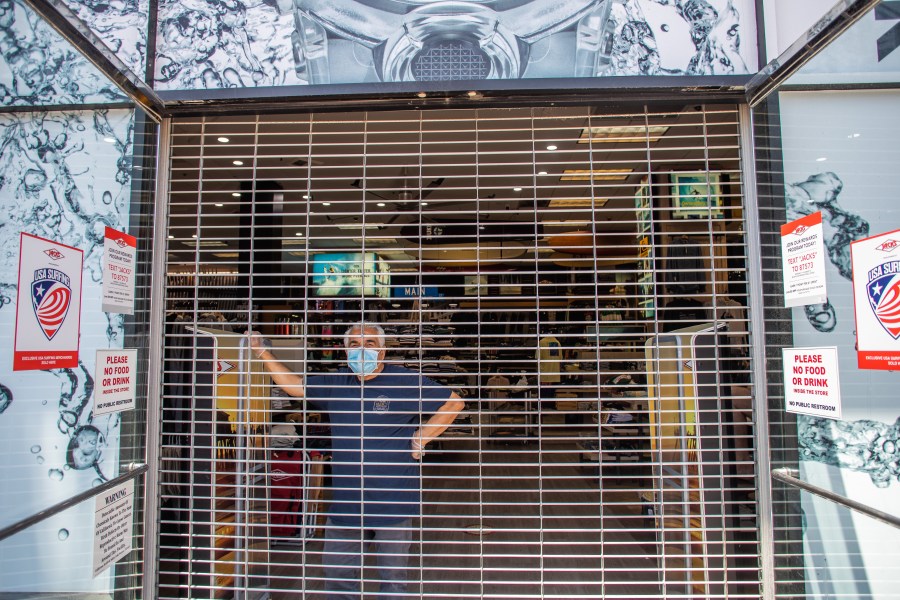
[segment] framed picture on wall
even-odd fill
[[[714,218],[722,217],[720,178],[718,174],[703,172],[678,172],[670,174],[671,180],[672,216],[676,219],[704,218],[708,216]]]

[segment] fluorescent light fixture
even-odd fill
[[[194,240],[192,241],[184,241],[183,243],[188,246],[193,247],[227,247],[227,244],[221,241],[217,240]]]
[[[540,176],[546,175],[549,173],[546,171],[539,171],[538,174]]]
[[[239,160],[235,160],[234,162],[233,160],[233,165],[238,166],[243,166],[243,161]]]
[[[326,206],[331,206],[331,203],[329,202],[323,202],[322,205],[328,207]]]
[[[235,252],[225,252],[221,253],[213,253],[213,257],[214,256],[218,258],[239,258],[239,253]]]
[[[218,142],[223,143],[227,143],[230,141],[229,138],[225,137],[218,137],[217,140]]]
[[[549,151],[554,151],[558,149],[559,148],[555,145],[550,144],[552,145],[547,145],[546,148]]]
[[[302,237],[304,236],[304,232],[300,231],[299,231],[295,233],[295,236]]]
[[[363,229],[378,229],[384,226],[383,224],[369,223],[343,223],[337,225],[338,229],[346,230]]]
[[[225,205],[222,203],[215,203],[214,205],[217,207],[222,207]]]
[[[513,190],[514,192],[518,192],[522,191],[523,188],[521,187],[514,187]]]
[[[353,238],[353,241],[358,244],[392,244],[396,243],[397,239],[392,237],[372,237],[368,236],[364,238]]]
[[[565,169],[559,180],[563,181],[624,181],[634,169],[597,169],[593,170],[585,169]]]
[[[581,208],[602,207],[606,205],[609,200],[606,198],[555,198],[550,200],[547,208]]]
[[[312,197],[308,194],[304,194],[301,199],[308,200]]]
[[[602,142],[607,143],[640,142],[645,141],[656,142],[669,130],[669,126],[654,126],[631,125],[627,126],[602,126],[583,128],[578,143]]]
[[[386,205],[386,203],[382,202],[378,202],[377,205],[379,207],[385,207]]]
[[[238,192],[233,192],[231,195],[234,197],[239,197],[242,195]]]

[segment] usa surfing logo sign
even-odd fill
[[[859,369],[900,370],[900,229],[860,240],[851,243],[851,259],[856,325],[857,356]]]
[[[22,232],[20,244],[14,361],[14,370],[39,370],[78,367],[83,254],[82,250]]]
[[[868,276],[867,292],[870,307],[881,326],[895,339],[900,338],[900,261],[889,261],[875,267],[869,271]]]
[[[33,309],[41,330],[48,340],[52,340],[59,330],[65,319],[68,312],[72,297],[71,278],[62,271],[50,268],[36,270],[34,274],[34,280],[31,285]]]

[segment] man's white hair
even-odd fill
[[[362,322],[353,325],[347,330],[344,336],[344,343],[345,347],[348,347],[352,337],[357,337],[361,334],[365,334],[365,332],[374,330],[376,333],[375,337],[378,339],[380,349],[385,347],[385,331],[380,325],[373,323]]]

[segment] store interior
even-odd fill
[[[649,595],[682,592],[718,593],[742,571],[755,586],[755,485],[746,310],[747,298],[738,117],[733,105],[664,107],[566,107],[215,117],[174,122],[172,140],[167,291],[168,351],[175,358],[203,330],[238,343],[250,327],[271,338],[277,355],[299,373],[323,373],[342,367],[344,330],[360,320],[381,324],[387,332],[387,359],[421,372],[458,392],[467,408],[428,453],[423,463],[424,508],[416,565],[421,593],[494,594],[520,598],[535,594]],[[275,484],[251,484],[270,525],[244,540],[248,547],[264,547],[266,576],[277,597],[296,597],[298,577],[307,590],[322,589],[317,566],[323,510],[328,498],[328,428],[319,415],[270,387],[261,412],[216,408],[207,432],[186,436],[183,404],[171,401],[164,428],[180,459],[198,465],[187,445],[217,448],[205,461],[220,475],[207,490],[217,498],[239,485],[230,479],[251,457],[271,472],[276,451],[324,461],[298,479],[306,489],[299,504],[273,504]],[[217,532],[240,515],[225,508],[210,516],[210,544],[227,582],[230,542],[218,543]],[[188,503],[188,483],[177,478],[168,506],[169,531],[178,531]],[[169,578],[178,580],[179,543],[172,541]]]

